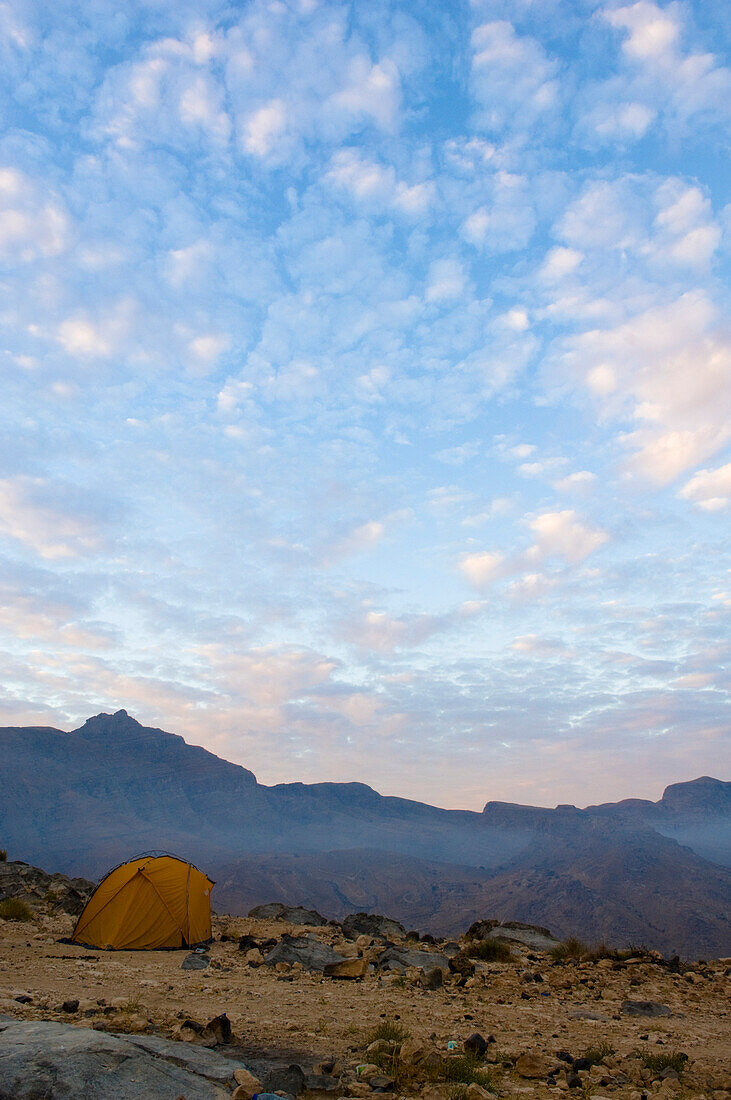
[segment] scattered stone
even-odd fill
[[[355,958],[347,958],[337,962],[329,963],[324,966],[323,972],[325,976],[340,979],[362,979],[368,972],[369,963],[366,958],[353,957]]]
[[[246,952],[245,957],[246,964],[252,967],[257,967],[263,964],[264,960],[264,957],[258,948],[252,948]]]
[[[61,1011],[69,1014],[73,1014],[77,1012],[79,1008],[79,999],[70,999],[63,1002],[61,1006]]]
[[[633,1001],[629,1000],[623,1002],[621,1006],[621,1011],[623,1015],[639,1017],[657,1017],[672,1016],[672,1011],[668,1006],[657,1002],[647,1001]]]
[[[262,1084],[258,1077],[245,1068],[239,1068],[234,1071],[233,1076],[237,1086],[234,1095],[239,1100],[251,1100],[254,1095],[262,1092]]]
[[[481,1057],[487,1052],[488,1047],[488,1043],[480,1033],[474,1031],[464,1042],[464,1048],[467,1052],[476,1054]]]
[[[456,973],[464,977],[472,977],[475,973],[475,962],[464,952],[460,951],[458,954],[449,959],[448,965],[451,972]]]
[[[494,1100],[493,1094],[478,1084],[474,1082],[467,1086],[465,1096],[465,1100]]]
[[[391,1091],[393,1090],[395,1083],[395,1079],[385,1074],[379,1074],[370,1078],[369,1083],[372,1090],[380,1093]]]
[[[14,997],[14,1000],[18,1003],[22,1005],[32,1003],[32,997],[27,994],[19,994]]]
[[[328,920],[316,911],[307,909],[301,906],[292,907],[279,903],[269,903],[255,907],[248,913],[249,917],[257,919],[278,920],[298,925],[321,926],[328,924]]]
[[[264,1075],[263,1085],[266,1092],[275,1093],[286,1093],[294,1097],[298,1096],[306,1087],[306,1076],[301,1066],[292,1064],[287,1067],[275,1067]]]
[[[225,1012],[210,1020],[202,1031],[201,1034],[207,1045],[225,1045],[232,1042],[232,1030],[230,1021]]]
[[[553,1067],[553,1064],[545,1055],[527,1052],[520,1055],[515,1064],[516,1072],[522,1077],[529,1079],[534,1079],[545,1078]]]
[[[201,970],[207,968],[210,964],[210,959],[206,953],[192,952],[185,957],[181,965],[181,969],[186,970]]]
[[[420,974],[419,981],[421,988],[428,990],[434,990],[442,988],[444,979],[444,973],[440,967],[436,966],[430,969],[423,969]]]

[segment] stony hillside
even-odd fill
[[[481,926],[454,941],[415,938],[390,920],[362,914],[340,925],[291,923],[307,915],[285,911],[283,918],[218,916],[214,922],[214,941],[206,951],[99,952],[63,943],[74,919],[41,899],[27,921],[0,921],[0,1098],[58,1100],[78,1095],[93,1100],[251,1100],[255,1092],[276,1091],[286,1100],[326,1100],[327,1096],[366,1100],[384,1094],[398,1100],[493,1100],[496,1096],[550,1100],[559,1094],[602,1100],[731,1100],[729,1055],[726,1031],[731,959],[688,965],[647,952],[586,954],[579,945],[559,944],[542,929]]]

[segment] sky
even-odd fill
[[[665,784],[706,774],[729,778],[729,535],[731,388],[729,140],[731,10],[725,0],[659,3],[648,0],[369,0],[365,4],[312,0],[0,1],[0,724],[76,727],[92,714],[120,709],[250,768],[262,782],[360,780],[385,793],[478,810],[489,798],[546,805],[660,796]]]

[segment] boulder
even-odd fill
[[[235,1084],[234,1070],[245,1067],[243,1062],[223,1058],[212,1051],[152,1036],[118,1035],[54,1022],[14,1020],[0,1017],[0,1096],[9,1096],[16,1100],[65,1100],[69,1097],[82,1097],[86,1100],[138,1100],[142,1094],[172,1100],[182,1095],[188,1100],[226,1100]]]
[[[530,949],[538,951],[549,951],[561,943],[547,928],[514,921],[502,922],[495,920],[484,920],[475,922],[468,929],[467,936],[474,940],[495,939],[503,942],[520,944]]]
[[[629,1000],[623,1002],[621,1006],[621,1011],[622,1015],[638,1017],[655,1017],[672,1016],[672,1011],[668,1006],[660,1003],[649,1001],[633,1001]]]
[[[263,959],[264,964],[268,966],[277,966],[277,964],[289,964],[300,963],[304,969],[316,971],[323,971],[326,966],[345,961],[343,956],[339,955],[314,935],[310,934],[298,937],[284,935],[281,940]]]
[[[394,936],[405,936],[407,930],[401,923],[379,914],[368,914],[364,912],[359,912],[345,917],[342,923],[343,934],[346,938],[355,939],[360,935],[379,936],[389,937]]]
[[[406,971],[406,967],[414,967],[424,970],[431,970],[436,966],[445,971],[449,969],[450,960],[442,953],[424,951],[405,947],[389,946],[377,956],[377,965],[379,969]]]
[[[327,919],[316,911],[307,909],[301,906],[292,907],[281,903],[269,903],[254,907],[248,914],[251,918],[283,921],[297,925],[320,926],[327,924]]]
[[[353,957],[343,959],[342,961],[326,964],[323,971],[325,976],[340,979],[359,979],[363,977],[367,974],[369,964],[366,958]]]
[[[516,1072],[522,1077],[529,1079],[536,1079],[545,1078],[550,1072],[554,1065],[553,1061],[549,1060],[544,1054],[527,1052],[520,1055],[515,1064]]]

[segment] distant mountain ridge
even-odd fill
[[[668,787],[658,802],[633,799],[581,809],[567,805],[551,809],[488,801],[482,813],[441,809],[407,799],[384,797],[362,783],[259,784],[253,773],[160,729],[144,727],[124,711],[94,716],[69,734],[50,727],[0,727],[4,780],[0,788],[0,844],[17,857],[68,873],[99,876],[111,865],[141,850],[168,849],[201,863],[220,880],[214,900],[241,911],[258,902],[275,900],[321,906],[334,917],[351,908],[376,907],[421,928],[452,933],[478,917],[525,920],[550,926],[560,934],[639,942],[687,954],[731,953],[731,784],[708,776]]]

